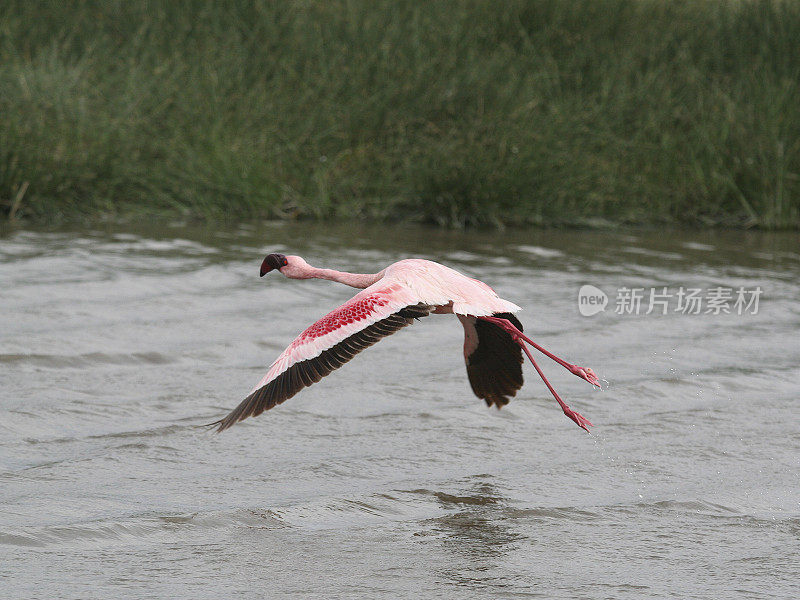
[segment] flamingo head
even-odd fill
[[[275,253],[267,255],[263,261],[260,268],[260,276],[262,277],[269,272],[275,269],[281,270],[280,269],[288,265],[288,261],[286,255]]]
[[[260,268],[260,277],[273,270],[277,270],[287,277],[294,279],[304,279],[313,276],[308,272],[312,269],[305,260],[299,256],[290,255],[286,256],[282,254],[273,253],[266,256]]]

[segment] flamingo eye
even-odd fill
[[[288,261],[284,256],[282,259],[282,266],[286,266],[288,265]]]

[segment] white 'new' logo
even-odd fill
[[[578,294],[578,307],[579,311],[582,316],[592,316],[604,310],[608,303],[608,296],[600,289],[592,285],[587,284],[581,287]]]

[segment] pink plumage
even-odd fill
[[[433,261],[418,259],[402,260],[375,274],[356,274],[312,267],[300,257],[269,254],[262,263],[261,276],[275,269],[291,279],[319,278],[337,281],[363,290],[341,306],[321,318],[300,333],[270,366],[267,373],[237,408],[224,418],[214,423],[221,431],[250,416],[255,416],[293,396],[303,388],[316,382],[380,339],[430,314],[456,314],[465,329],[464,353],[470,383],[476,395],[499,408],[508,403],[522,385],[522,350],[527,355],[566,414],[585,430],[592,423],[565,405],[552,388],[525,346],[526,341],[572,372],[595,385],[599,383],[590,369],[581,369],[547,352],[522,334],[522,326],[513,315],[520,307],[500,297],[486,284]]]

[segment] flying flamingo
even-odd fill
[[[526,346],[526,342],[576,375],[599,388],[599,382],[592,369],[575,366],[550,353],[524,335],[522,325],[513,314],[521,308],[501,298],[486,284],[433,261],[418,259],[401,260],[374,274],[358,274],[312,267],[302,257],[271,253],[262,261],[260,277],[275,269],[290,279],[316,278],[336,281],[362,290],[349,300],[311,325],[296,338],[270,366],[267,373],[245,399],[224,418],[211,424],[222,431],[251,416],[256,416],[288,399],[352,359],[354,355],[385,337],[429,314],[455,314],[465,329],[464,352],[468,376],[473,392],[490,406],[503,407],[522,386],[523,350],[567,417],[588,432],[589,420],[567,406],[552,387]]]

